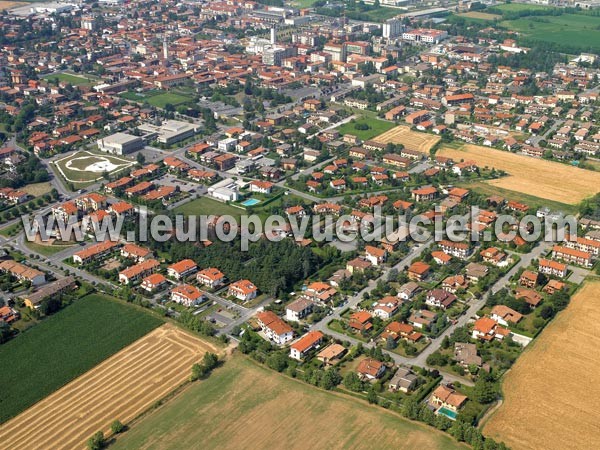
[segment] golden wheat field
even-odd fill
[[[600,410],[598,406],[600,399],[600,350],[600,336],[597,331],[600,315],[600,281],[589,282],[574,296],[570,305],[548,327],[520,358],[506,376],[503,385],[505,401],[484,426],[484,434],[503,441],[514,450],[541,449],[550,450],[600,448]]]
[[[440,139],[438,136],[411,130],[410,127],[404,125],[400,125],[385,132],[374,138],[376,142],[388,144],[387,143],[401,144],[408,149],[422,152],[428,154],[431,147],[437,143]]]
[[[473,160],[481,167],[493,168],[507,172],[509,176],[486,182],[491,185],[541,198],[568,204],[577,204],[585,198],[600,192],[600,172],[581,169],[556,162],[515,154],[507,151],[503,151],[475,145],[465,145],[459,149],[443,147],[436,154],[452,158],[457,162],[463,160]]]
[[[115,420],[127,423],[184,382],[190,376],[192,364],[199,362],[205,351],[216,351],[213,346],[171,325],[167,324],[158,328],[111,357],[16,417],[0,426],[0,447],[14,449],[63,449],[84,448],[88,438],[98,430],[103,430],[106,436],[109,432],[110,424]]]
[[[240,354],[234,354],[225,364],[200,383],[193,384],[173,399],[132,425],[131,429],[118,437],[111,449],[118,450],[142,449],[165,450],[287,449],[292,450],[319,449],[412,450],[416,449],[439,450],[460,450],[469,448],[448,435],[423,424],[409,421],[394,413],[345,395],[319,389],[271,370]]]

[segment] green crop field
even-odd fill
[[[600,18],[596,17],[576,14],[565,14],[560,16],[551,16],[527,17],[515,20],[509,20],[500,22],[501,26],[508,29],[519,32],[525,37],[541,41],[578,47],[584,50],[592,48],[596,50],[600,50]]]
[[[370,117],[362,116],[354,122],[349,122],[341,126],[337,130],[342,135],[347,134],[351,134],[356,136],[362,140],[368,140],[383,133],[396,126],[393,122],[389,122]],[[370,128],[366,130],[360,130],[355,128],[356,124],[366,125]]]
[[[531,4],[517,3],[505,3],[507,4],[495,5],[493,6],[493,10],[494,9],[500,10],[504,12],[518,12],[526,10],[534,10],[551,9],[551,7],[542,5]]]
[[[200,448],[204,449],[259,448],[293,448],[412,449],[464,449],[469,448],[439,431],[415,422],[411,422],[394,413],[347,396],[322,390],[272,371],[241,355],[235,355],[205,381],[194,384],[165,405],[145,416],[122,435],[118,435],[114,445],[115,449],[151,448],[156,450]]]
[[[0,423],[4,422],[58,389],[158,326],[162,324],[162,320],[146,312],[105,295],[91,294],[81,299],[0,347],[0,364],[4,388],[0,400]]]

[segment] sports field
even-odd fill
[[[506,376],[503,385],[505,401],[484,426],[484,434],[503,441],[514,450],[541,449],[551,450],[600,448],[600,411],[598,407],[600,400],[600,351],[600,335],[595,331],[600,320],[600,281],[588,282],[573,298],[570,305],[558,316],[526,350]]]
[[[217,351],[214,347],[172,325],[167,324],[153,331],[35,405],[0,428],[0,441],[5,448],[18,449],[45,448],[81,448],[92,434],[101,429],[107,435],[110,430],[110,424],[117,419],[124,423],[129,422],[188,379],[191,372],[191,366],[200,360],[206,351]]]
[[[250,448],[255,449],[348,449],[466,449],[449,436],[418,423],[408,421],[395,414],[344,395],[323,391],[270,370],[241,355],[235,355],[206,380],[190,387],[172,401],[142,419],[116,441],[115,449],[230,449]]]
[[[400,125],[376,137],[374,140],[378,142],[388,144],[386,143],[402,144],[407,149],[418,151],[428,154],[431,147],[437,143],[440,139],[440,137],[433,135],[414,131],[410,129],[410,127],[404,125]]]
[[[67,73],[58,73],[54,74],[51,74],[44,77],[46,80],[51,81],[57,80],[60,82],[65,82],[69,83],[74,86],[83,85],[90,85],[94,83],[94,80],[86,77]]]
[[[556,162],[516,154],[506,151],[497,150],[475,145],[465,145],[458,149],[454,149],[447,147],[442,147],[436,154],[452,158],[457,162],[464,160],[473,160],[481,167],[487,167],[505,171],[510,175],[489,181],[490,185],[562,203],[574,205],[579,203],[585,198],[600,192],[600,173],[582,169]]]
[[[58,389],[158,326],[162,324],[162,320],[144,311],[103,295],[91,294],[81,299],[0,347],[0,363],[3,384],[6,387],[0,397],[0,424],[18,414]],[[0,429],[0,442],[3,442],[3,433]]]
[[[53,162],[54,165],[66,181],[76,183],[89,183],[101,179],[104,172],[114,173],[129,167],[135,164],[131,161],[117,156],[101,154],[97,154],[87,151],[80,151]]]

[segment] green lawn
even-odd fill
[[[396,126],[393,122],[389,122],[378,119],[370,115],[362,115],[352,123],[352,121],[342,125],[337,129],[341,135],[348,134],[356,135],[358,137],[362,140],[368,140],[383,133]],[[370,129],[364,130],[355,129],[355,126],[360,124],[361,125],[367,125]]]
[[[109,173],[114,173],[131,166],[133,162],[126,159],[117,157],[112,155],[102,154],[97,154],[87,151],[81,151],[75,153],[68,157],[57,160],[53,164],[56,171],[68,181],[75,183],[90,183],[102,177],[103,174],[101,169],[89,170],[84,170],[93,164],[108,162],[113,165]]]
[[[22,225],[21,221],[18,221],[13,224],[4,228],[0,229],[0,235],[5,236],[3,237],[8,237],[16,233],[21,229]]]
[[[500,25],[508,29],[519,32],[525,37],[541,41],[559,44],[563,44],[584,49],[591,49],[600,50],[600,19],[597,17],[575,14],[565,14],[560,16],[527,17],[515,20],[502,21]]]
[[[95,80],[82,76],[75,75],[67,73],[59,73],[55,74],[51,74],[43,77],[50,82],[56,80],[69,83],[75,86],[84,85],[91,85],[95,83]]]
[[[52,256],[55,254],[73,246],[74,245],[66,245],[68,244],[60,245],[46,245],[33,242],[26,242],[26,246],[32,251],[47,257]]]
[[[192,215],[230,215],[237,219],[246,212],[243,210],[235,207],[206,197],[200,197],[182,205],[176,208],[175,211],[177,214]]]
[[[142,310],[104,295],[91,294],[81,299],[0,347],[0,365],[2,369],[3,393],[0,397],[0,423],[4,422],[50,394],[147,333],[162,324],[162,320]]]
[[[195,383],[178,396],[132,425],[131,429],[118,436],[114,445],[115,449],[151,448],[157,450],[201,448],[205,450],[231,448],[331,448],[372,449],[465,449],[469,447],[454,441],[451,437],[425,425],[409,421],[392,412],[346,395],[324,391],[270,370],[241,355],[233,355],[205,381]]]

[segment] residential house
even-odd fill
[[[167,284],[167,280],[165,276],[159,273],[155,273],[148,276],[143,279],[141,285],[140,283],[140,288],[150,293],[156,292],[162,288]]]
[[[477,348],[476,344],[468,343],[464,343],[456,342],[454,348],[454,360],[460,365],[465,368],[471,366],[482,367],[482,358],[478,355]]]
[[[494,319],[487,317],[482,317],[475,322],[472,332],[472,338],[475,339],[487,341],[491,341],[495,339],[501,340],[510,335],[510,331],[507,329],[499,326],[499,325]]]
[[[543,258],[539,258],[538,271],[546,275],[555,276],[561,278],[566,277],[568,270],[567,265],[559,262]]]
[[[409,281],[401,286],[400,287],[397,294],[400,299],[407,301],[412,299],[420,289],[420,287],[417,283],[413,281]]]
[[[298,360],[302,360],[310,351],[318,347],[321,343],[324,336],[320,331],[314,331],[314,330],[307,333],[295,342],[291,344],[290,349],[290,358]]]
[[[256,298],[258,292],[258,288],[250,281],[246,279],[235,282],[229,285],[228,290],[228,296],[232,296],[242,301],[246,302]]]
[[[153,252],[149,249],[139,246],[135,244],[128,243],[123,246],[120,253],[122,257],[132,259],[137,262],[142,262],[147,259],[153,257]]]
[[[322,362],[325,366],[329,365],[333,365],[337,363],[345,354],[348,350],[340,344],[333,343],[335,344],[331,344],[317,354],[317,359]]]
[[[205,299],[204,294],[194,286],[188,284],[185,284],[174,287],[171,291],[170,300],[182,304],[189,307],[195,305],[202,303]]]
[[[456,412],[464,405],[468,399],[465,395],[460,394],[450,387],[442,384],[435,389],[429,401],[433,406],[438,407],[438,412],[442,407]]]
[[[519,285],[529,288],[533,288],[532,289],[536,287],[538,283],[539,274],[530,270],[525,270],[521,275],[519,279]]]
[[[558,259],[585,267],[592,267],[593,264],[592,259],[592,253],[564,246],[554,245],[552,252],[552,256],[554,259]]]
[[[108,241],[104,241],[93,245],[75,253],[72,258],[75,263],[84,264],[92,260],[92,259],[96,260],[104,257],[110,254],[114,251],[120,246],[119,242]]]
[[[180,280],[196,272],[197,270],[197,265],[193,260],[189,259],[184,259],[167,267],[167,275],[177,280]]]
[[[423,328],[428,329],[433,321],[436,320],[437,315],[435,312],[421,309],[417,311],[412,312],[411,316],[409,317],[408,322],[416,328],[423,329]]]
[[[285,344],[293,339],[293,329],[284,321],[271,311],[265,311],[259,313],[256,315],[258,323],[263,332],[268,339],[279,345]]]
[[[219,269],[215,268],[207,268],[198,272],[196,276],[196,280],[203,285],[214,289],[224,284],[225,276]]]
[[[387,255],[387,251],[373,246],[367,245],[365,248],[365,253],[366,251],[365,258],[372,264],[377,266],[385,262]]]
[[[455,295],[443,289],[437,288],[428,292],[427,294],[425,303],[430,306],[436,307],[444,309],[448,309],[457,299]]]
[[[523,315],[505,305],[498,304],[493,307],[490,313],[490,317],[501,325],[506,326],[510,324],[515,324],[519,322],[523,317]]]
[[[364,380],[373,380],[378,379],[382,376],[386,369],[386,366],[381,362],[372,358],[366,358],[361,360],[357,368],[357,372],[360,378]]]
[[[373,314],[385,320],[389,319],[398,312],[401,302],[399,298],[394,296],[386,296],[377,302],[373,309]]]
[[[123,270],[119,273],[119,282],[123,284],[129,284],[133,283],[146,276],[152,273],[156,268],[160,266],[159,262],[153,259],[148,259],[129,267]]]
[[[348,325],[355,330],[362,332],[370,330],[372,327],[372,316],[369,312],[365,311],[360,311],[353,313],[350,317]]]
[[[450,255],[461,259],[465,259],[469,256],[471,252],[471,248],[468,242],[455,242],[447,240],[442,240],[438,244],[442,251]]]
[[[390,380],[388,384],[389,390],[394,392],[399,391],[406,393],[408,393],[416,387],[418,378],[409,368],[403,367],[399,367],[395,374]]]
[[[314,306],[314,304],[309,298],[302,297],[286,305],[286,320],[298,322],[300,320],[311,314]]]
[[[407,271],[408,275],[408,278],[414,281],[423,281],[427,277],[429,273],[431,268],[428,264],[421,261],[418,261],[411,264]]]
[[[56,296],[62,293],[73,290],[77,287],[75,279],[73,276],[67,276],[47,284],[37,289],[33,292],[22,295],[21,298],[26,306],[31,309],[38,309],[43,301],[51,296]]]
[[[46,282],[45,273],[13,260],[5,260],[0,262],[0,272],[9,274],[21,282],[29,282],[33,286],[38,286]]]

